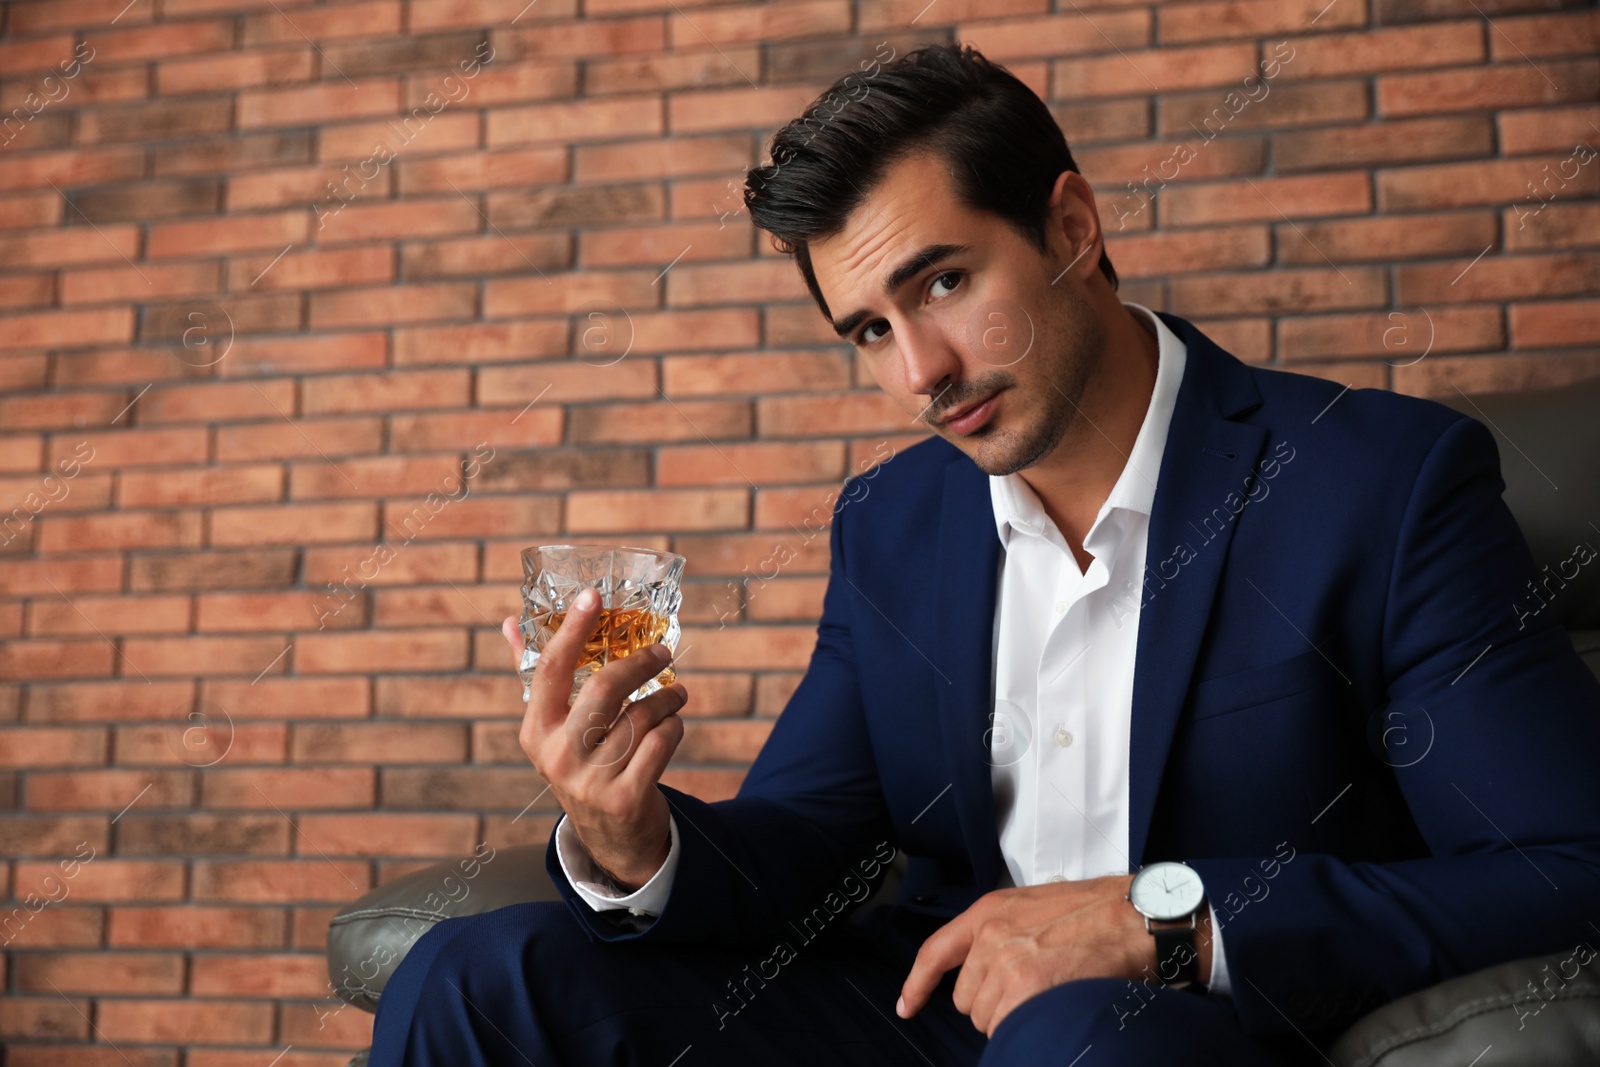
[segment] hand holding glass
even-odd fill
[[[684,733],[677,713],[688,696],[670,668],[643,650],[656,643],[673,652],[679,638],[677,614],[683,557],[643,549],[588,545],[554,545],[525,550],[524,612],[505,620],[504,633],[518,655],[527,707],[518,739],[596,865],[620,886],[640,887],[659,870],[670,849],[668,803],[657,783]],[[593,590],[599,603],[579,602],[586,590]]]

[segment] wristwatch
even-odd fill
[[[1205,892],[1198,872],[1182,862],[1162,861],[1142,868],[1135,875],[1125,897],[1144,918],[1147,930],[1154,936],[1157,950],[1157,974],[1162,982],[1174,988],[1203,992],[1198,973],[1198,956],[1194,935],[1198,922],[1198,912],[1205,902]]]

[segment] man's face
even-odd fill
[[[997,216],[969,209],[958,201],[942,158],[919,152],[891,168],[835,237],[811,242],[812,267],[835,324],[864,360],[877,383],[905,411],[965,452],[988,475],[1004,475],[1032,466],[1054,450],[1073,421],[1085,387],[1098,368],[1105,345],[1105,324],[1084,291],[1086,276],[1097,273],[1098,252],[1072,243],[1054,213],[1047,256]],[[976,422],[949,421],[950,416],[975,410]],[[885,291],[886,280],[903,272],[893,296]],[[951,246],[923,260],[917,257],[931,246]]]

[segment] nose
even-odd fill
[[[930,405],[936,404],[941,393],[950,388],[961,376],[962,366],[959,354],[937,323],[923,320],[901,324],[896,335],[907,389],[911,392],[927,397]]]

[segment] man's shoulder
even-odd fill
[[[908,445],[885,442],[875,453],[883,458],[871,468],[848,477],[840,491],[835,512],[846,507],[874,515],[874,525],[881,526],[885,521],[914,524],[926,522],[937,515],[951,464],[961,464],[960,473],[973,485],[988,478],[965,453],[941,437],[931,435]]]
[[[1361,387],[1301,371],[1246,362],[1220,346],[1184,318],[1163,315],[1171,327],[1191,344],[1191,357],[1196,344],[1210,348],[1213,356],[1233,365],[1232,375],[1244,368],[1262,401],[1243,418],[1267,426],[1274,434],[1313,433],[1324,439],[1378,447],[1401,448],[1420,445],[1425,451],[1450,425],[1470,417],[1439,401],[1374,387]],[[1200,368],[1223,369],[1200,358]]]
[[[1251,368],[1264,400],[1259,413],[1275,438],[1303,440],[1349,474],[1362,471],[1405,479],[1414,474],[1448,430],[1459,423],[1476,421],[1468,415],[1439,401],[1374,387],[1356,388],[1312,375],[1274,368]]]
[[[883,457],[874,466],[864,472],[852,475],[847,481],[871,481],[875,487],[892,487],[900,491],[913,490],[943,481],[949,464],[957,459],[971,460],[957,447],[938,435],[929,435],[908,445],[885,440],[874,454]]]
[[[1441,426],[1463,417],[1462,413],[1438,400],[1411,395],[1377,387],[1359,387],[1302,371],[1279,367],[1251,366],[1264,398],[1285,406],[1301,405],[1316,414],[1338,402],[1352,401],[1351,406],[1372,417],[1387,419],[1399,418],[1407,422],[1434,420]]]

